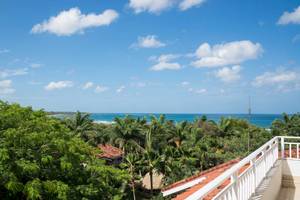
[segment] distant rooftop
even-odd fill
[[[123,153],[124,152],[120,149],[111,145],[107,144],[100,144],[99,143],[98,148],[103,152],[96,156],[100,158],[111,159],[116,159],[122,157]]]

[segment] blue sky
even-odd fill
[[[77,0],[46,1],[34,0],[21,1],[13,0],[0,0],[0,99],[55,111],[125,112],[204,113],[247,113],[248,95],[252,98],[253,113],[279,113],[283,112],[294,113],[300,111],[300,2],[295,0],[286,1],[280,0],[157,0],[128,0],[124,1],[98,0],[81,1]]]

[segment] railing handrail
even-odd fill
[[[265,150],[266,150],[267,147],[272,145],[275,141],[279,141],[277,140],[282,138],[293,139],[300,139],[300,137],[286,136],[275,136],[255,151],[243,159],[238,163],[233,166],[215,179],[188,197],[187,200],[198,200],[202,198],[214,189],[218,187],[220,185],[226,180],[230,178],[241,169],[241,168],[254,159]]]
[[[298,136],[275,136],[278,138],[292,139],[300,139],[300,137]]]

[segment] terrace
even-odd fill
[[[278,136],[272,139],[242,160],[234,160],[215,167],[215,168],[205,171],[195,176],[176,183],[169,186],[162,190],[163,196],[168,196],[172,195],[173,199],[179,200],[183,199],[190,200],[273,200],[295,200],[300,199],[300,157],[299,153],[300,137]]]

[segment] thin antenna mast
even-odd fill
[[[250,123],[251,120],[251,98],[249,95],[248,104],[248,117],[249,125],[251,122]],[[248,153],[250,150],[250,130],[249,128],[248,135]]]

